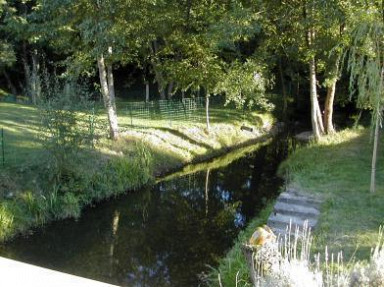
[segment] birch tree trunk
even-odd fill
[[[103,54],[100,54],[97,60],[99,72],[100,82],[101,86],[101,90],[105,107],[107,112],[109,127],[110,137],[113,139],[117,139],[119,135],[118,125],[118,121],[116,111],[113,104],[111,100],[111,95],[109,89],[110,85],[108,84],[106,66],[105,67],[105,62]]]
[[[331,82],[327,89],[327,93],[324,110],[324,121],[325,131],[327,134],[331,134],[335,132],[335,130],[333,124],[333,107],[336,89],[337,80],[337,76],[339,72],[339,62],[340,58],[339,56],[336,60],[332,77]]]
[[[107,68],[107,76],[109,95],[111,103],[111,104],[116,114],[116,101],[115,94],[114,81],[113,72],[113,68],[111,63],[108,63]],[[111,55],[112,55],[112,47],[109,47],[108,50],[108,54]]]
[[[321,136],[323,131],[322,123],[322,119],[319,105],[317,96],[316,77],[315,61],[313,57],[312,58],[309,63],[310,83],[310,92],[311,114],[311,121],[313,133],[316,140],[320,139]]]
[[[41,86],[39,74],[40,70],[40,64],[38,56],[38,51],[35,49],[32,54],[31,59],[32,57],[32,74],[30,78],[31,82],[30,88],[31,87],[32,100],[33,104],[36,104],[37,102],[41,97]]]
[[[206,113],[206,127],[208,133],[210,129],[209,109],[209,94],[207,90],[206,99],[206,103],[205,107]]]
[[[336,88],[336,79],[334,79],[331,84],[327,89],[327,93],[324,111],[324,119],[325,133],[328,134],[333,134],[335,131],[333,124],[333,106]]]
[[[24,71],[25,83],[24,88],[26,93],[28,97],[30,97],[32,103],[34,103],[34,99],[32,98],[31,89],[31,75],[30,68],[28,62],[28,58],[27,47],[25,42],[23,42],[22,47],[23,52],[22,53],[22,60]]]
[[[311,114],[311,121],[313,133],[315,140],[319,140],[321,136],[324,132],[323,120],[318,100],[317,87],[316,65],[315,56],[312,55],[310,58],[309,65],[310,87],[310,92]],[[307,47],[309,50],[313,49],[313,44],[315,37],[315,32],[312,27],[308,27],[306,33]],[[304,1],[303,11],[304,15],[304,19],[311,20],[313,16],[314,7],[311,5],[307,7],[308,3]],[[313,4],[312,2],[308,4]]]

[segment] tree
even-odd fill
[[[283,66],[282,62],[289,63],[288,71],[294,68],[293,63],[304,63],[307,67],[307,76],[309,80],[311,111],[311,121],[313,133],[316,139],[320,138],[324,133],[333,133],[334,129],[332,121],[333,105],[338,77],[340,72],[339,67],[342,51],[334,48],[342,43],[345,37],[345,26],[351,10],[351,1],[328,1],[317,0],[295,1],[277,1],[264,1],[266,12],[266,19],[263,28],[266,35],[266,45],[278,64],[283,94],[287,93],[285,88]],[[324,118],[320,107],[318,85],[322,82],[327,91],[324,108]],[[292,72],[284,73],[293,78]],[[300,70],[297,74],[303,74]]]
[[[43,24],[44,36],[48,37],[52,46],[60,49],[63,54],[67,54],[67,73],[75,77],[92,68],[96,61],[99,74],[101,92],[108,117],[110,137],[115,140],[119,135],[119,131],[115,100],[113,73],[113,64],[117,62],[124,63],[132,61],[136,56],[138,48],[142,45],[140,36],[143,36],[143,25],[148,21],[146,13],[148,7],[152,1],[120,1],[114,0],[108,1],[72,0],[70,1],[43,1],[39,13],[40,19]]]
[[[5,40],[0,40],[0,70],[3,74],[6,79],[7,82],[10,89],[13,94],[16,94],[16,89],[13,84],[7,72],[6,73],[6,68],[10,67],[16,62],[16,58],[14,50],[12,45]],[[5,5],[5,1],[0,1],[0,17],[2,17],[3,11],[3,6]]]
[[[189,37],[185,36],[184,39],[179,41],[174,49],[178,51],[179,55],[164,62],[163,68],[166,72],[169,79],[175,79],[175,87],[183,91],[191,90],[200,93],[202,89],[205,93],[206,103],[206,118],[207,132],[210,128],[209,111],[209,101],[211,94],[215,92],[216,86],[222,77],[223,71],[222,62],[211,50],[207,42],[205,37],[197,35],[189,35]]]
[[[383,105],[384,101],[384,6],[384,1],[378,1],[372,0],[367,2],[364,11],[360,11],[356,17],[352,32],[352,44],[349,50],[348,66],[350,73],[350,89],[352,93],[356,92],[358,96],[358,106],[368,108],[372,110],[372,126],[375,128],[372,159],[370,192],[375,192],[376,165],[379,133],[379,127],[381,126]]]
[[[16,57],[21,59],[24,71],[25,82],[24,85],[24,91],[31,99],[32,103],[36,104],[36,103],[41,96],[41,78],[40,80],[41,57],[46,43],[42,41],[40,31],[36,29],[36,19],[32,16],[34,15],[33,11],[37,8],[37,3],[33,0],[27,0],[23,1],[17,0],[8,0],[4,6],[4,16],[2,19],[2,31],[8,39],[8,43],[12,44],[15,48]],[[6,78],[8,79],[7,75],[5,74]]]
[[[251,107],[255,105],[264,108],[272,107],[267,101],[265,97],[266,88],[268,83],[264,74],[265,69],[262,64],[258,63],[253,59],[248,58],[243,64],[239,61],[235,61],[228,66],[223,75],[223,79],[219,82],[215,90],[216,92],[225,94],[226,98],[226,103],[233,102],[239,108]]]
[[[0,41],[0,70],[3,74],[12,93],[13,94],[17,94],[16,88],[15,87],[12,82],[10,77],[7,72],[6,69],[12,66],[16,61],[16,56],[13,47],[8,42],[4,41]]]

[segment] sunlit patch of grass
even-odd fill
[[[380,153],[377,164],[378,169],[377,176],[377,190],[375,194],[369,194],[372,149],[370,139],[370,130],[346,130],[331,136],[324,137],[319,143],[314,143],[299,149],[286,161],[280,166],[280,173],[287,176],[292,184],[306,192],[320,193],[326,199],[322,207],[318,226],[315,231],[315,242],[313,246],[315,251],[322,251],[327,244],[333,252],[344,251],[345,258],[350,258],[354,253],[357,259],[368,259],[372,245],[376,238],[375,233],[380,225],[384,223],[384,172],[384,154]],[[380,145],[384,144],[383,138]]]
[[[78,217],[83,206],[139,187],[151,181],[152,177],[194,161],[216,156],[232,147],[254,139],[263,134],[263,127],[271,125],[273,119],[267,114],[249,113],[246,118],[241,111],[217,106],[211,108],[211,131],[206,131],[203,112],[199,110],[200,121],[172,121],[165,119],[155,119],[131,118],[128,110],[118,109],[118,118],[122,133],[121,138],[116,141],[109,140],[107,119],[103,107],[96,103],[95,109],[71,107],[71,119],[77,125],[73,127],[80,139],[84,139],[80,145],[71,146],[73,151],[61,148],[64,145],[50,146],[44,141],[49,133],[40,114],[44,111],[44,106],[39,110],[33,106],[0,102],[0,128],[4,128],[5,167],[0,166],[0,202],[1,210],[0,241],[33,226],[44,224],[51,220],[69,217]],[[95,123],[92,141],[94,148],[88,144],[89,126],[91,122]],[[244,123],[258,132],[252,133],[239,129]],[[62,118],[56,118],[57,123],[63,123]],[[58,108],[50,110],[54,116]],[[61,152],[62,157],[57,157],[56,152]]]

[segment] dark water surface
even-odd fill
[[[230,155],[223,160],[206,164],[201,171],[176,177],[159,183],[151,187],[127,194],[86,209],[79,220],[67,220],[56,222],[38,230],[26,237],[20,237],[0,248],[0,255],[6,257],[65,272],[122,286],[173,286],[181,287],[198,286],[201,275],[210,270],[206,265],[216,266],[218,260],[232,245],[239,231],[245,227],[246,223],[262,209],[267,199],[276,197],[278,189],[282,182],[275,176],[276,168],[287,153],[287,140],[283,138],[259,147],[254,151],[246,154],[226,166],[220,167],[230,161]]]

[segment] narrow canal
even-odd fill
[[[197,167],[191,167],[184,172],[167,178],[153,186],[98,204],[85,210],[79,220],[66,220],[53,223],[0,247],[0,255],[17,260],[101,281],[123,286],[145,286],[160,287],[164,286],[193,287],[199,286],[199,279],[209,270],[209,266],[217,266],[218,259],[224,255],[232,245],[240,230],[264,207],[267,200],[275,197],[283,181],[275,176],[279,164],[285,157],[289,149],[290,138],[280,137],[266,143],[234,153]]]

